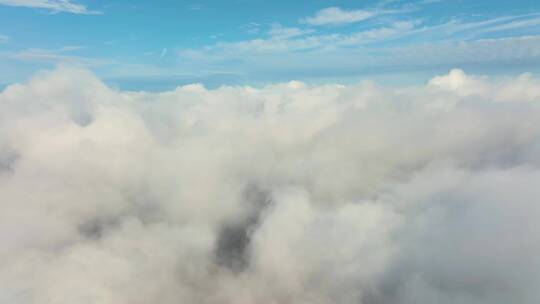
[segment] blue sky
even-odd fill
[[[22,81],[40,69],[52,68],[60,64],[83,66],[92,70],[111,85],[130,90],[156,90],[169,89],[182,84],[200,82],[210,87],[226,84],[258,85],[295,79],[311,83],[350,83],[370,79],[391,85],[423,82],[434,75],[446,72],[452,68],[461,68],[470,73],[501,74],[536,73],[540,67],[540,0],[429,0],[409,1],[391,0],[369,1],[331,1],[327,0],[293,1],[234,0],[226,1],[148,1],[28,0],[0,0],[0,85]]]

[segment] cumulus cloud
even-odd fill
[[[0,5],[20,7],[36,8],[45,9],[51,10],[57,12],[65,12],[77,14],[99,14],[100,12],[89,10],[84,5],[75,3],[70,0],[0,0]]]
[[[85,70],[61,68],[38,74],[27,83],[10,85],[0,95],[0,303],[366,303],[538,303],[540,278],[540,204],[540,81],[528,74],[512,79],[492,79],[468,75],[458,69],[437,77],[424,86],[387,88],[368,82],[356,85],[308,85],[297,81],[258,88],[225,86],[211,91],[196,83],[161,93],[129,92],[110,88]]]

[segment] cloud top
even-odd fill
[[[540,81],[530,75],[496,80],[466,74],[458,69],[437,77],[424,86],[388,88],[368,82],[355,85],[310,85],[296,81],[257,88],[235,86],[209,90],[197,83],[161,93],[129,92],[110,88],[92,74],[80,69],[61,68],[38,74],[27,83],[10,85],[0,95],[0,303],[262,303],[456,303],[536,303],[540,296],[537,286],[540,282],[539,190],[540,178]]]

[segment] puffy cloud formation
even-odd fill
[[[540,81],[531,76],[500,80],[469,76],[458,70],[417,87],[385,88],[369,82],[351,86],[330,85],[312,86],[297,82],[267,86],[263,88],[230,87],[208,90],[200,85],[188,85],[163,93],[125,92],[112,89],[87,71],[62,68],[38,74],[27,83],[8,86],[0,95],[0,303],[83,303],[343,303],[382,304],[455,303],[539,303],[540,288]]]

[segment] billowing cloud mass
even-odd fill
[[[508,79],[488,79],[455,70],[422,86],[390,88],[367,82],[351,86],[331,85],[312,86],[297,82],[271,85],[259,89],[248,87],[222,87],[211,91],[196,83],[162,93],[124,92],[109,87],[87,71],[61,68],[38,74],[27,83],[12,85],[0,92],[0,303],[32,304],[113,303],[356,303],[369,304],[468,303],[472,304],[539,303],[540,290],[540,81],[529,75]]]

